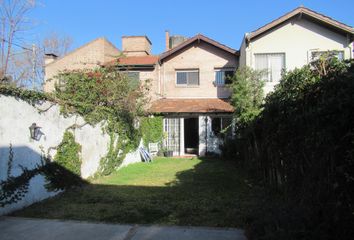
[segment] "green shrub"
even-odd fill
[[[145,117],[141,119],[140,127],[144,145],[145,146],[147,147],[149,143],[160,143],[163,139],[163,117],[159,116],[154,116],[156,117]]]
[[[64,134],[63,139],[59,146],[58,147],[57,152],[54,158],[54,161],[59,165],[70,171],[75,174],[79,175],[80,177],[81,173],[81,163],[80,154],[81,148],[80,144],[76,143],[75,140],[74,136],[71,132],[67,131]]]
[[[267,96],[261,112],[254,120],[250,122],[240,134],[242,140],[237,143],[235,148],[241,151],[243,160],[249,168],[269,186],[277,189],[281,196],[264,203],[256,215],[263,215],[254,218],[251,222],[251,228],[258,239],[350,239],[353,235],[354,217],[354,195],[352,191],[354,187],[354,63],[340,62],[334,59],[326,59],[308,66],[285,73],[274,92]],[[279,202],[273,207],[271,202]]]

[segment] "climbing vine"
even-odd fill
[[[64,134],[62,142],[58,145],[56,156],[55,154],[54,160],[57,164],[65,168],[75,174],[80,175],[81,171],[81,161],[80,157],[81,145],[75,142],[75,140],[74,136],[71,132],[67,131]]]
[[[60,73],[56,78],[58,82],[54,96],[61,104],[61,110],[63,114],[67,115],[75,113],[82,115],[87,122],[91,124],[104,123],[103,130],[110,135],[110,142],[108,154],[100,161],[100,172],[105,175],[110,173],[119,166],[127,153],[138,146],[141,135],[134,123],[136,119],[144,113],[144,104],[149,100],[146,98],[149,87],[149,82],[144,82],[139,85],[132,85],[131,80],[124,72],[120,72],[113,65],[112,67],[100,68],[93,70],[79,70]]]
[[[48,94],[41,92],[25,89],[19,88],[15,86],[8,84],[0,84],[0,94],[7,96],[12,96],[20,99],[25,101],[30,104],[33,105],[39,102],[40,101],[47,100],[54,101],[54,99]]]
[[[163,117],[159,116],[154,116],[156,117],[143,117],[141,120],[141,125],[140,127],[143,140],[144,146],[148,146],[148,143],[160,143],[163,139]]]

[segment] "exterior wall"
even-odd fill
[[[143,56],[150,55],[151,53],[151,44],[149,40],[148,40],[146,36],[125,36],[127,37],[122,37],[122,50],[125,56]]]
[[[102,126],[99,124],[92,126],[85,123],[82,117],[74,115],[66,117],[60,114],[59,106],[48,102],[44,102],[35,106],[30,105],[24,101],[12,97],[0,95],[0,107],[2,115],[0,119],[0,181],[6,180],[7,176],[9,156],[9,146],[12,145],[13,156],[12,169],[9,176],[18,176],[22,174],[23,170],[21,166],[29,170],[37,168],[37,164],[42,165],[41,158],[42,154],[48,154],[53,157],[56,152],[55,148],[61,143],[64,133],[72,124],[84,125],[80,128],[76,128],[74,131],[75,140],[81,145],[81,156],[82,160],[81,171],[81,177],[87,178],[93,175],[99,168],[100,159],[106,155],[109,149],[110,137],[102,131]],[[46,180],[42,175],[37,175],[30,180],[29,189],[24,198],[16,203],[0,208],[0,215],[13,211],[49,197],[53,196],[59,192],[48,192],[45,187]],[[34,140],[30,138],[29,126],[35,122],[40,128],[42,134],[38,140]],[[122,166],[141,161],[138,151],[128,154],[123,161]],[[38,110],[46,110],[42,112]]]
[[[161,81],[163,81],[162,90],[163,96],[169,98],[226,98],[230,96],[230,91],[225,87],[216,87],[213,83],[215,80],[215,68],[221,68],[225,67],[236,68],[238,63],[235,55],[229,53],[203,42],[197,43],[162,63],[160,74],[161,72]],[[199,79],[200,83],[199,86],[191,87],[186,87],[176,86],[176,69],[199,69]]]
[[[248,47],[241,46],[240,66],[246,65],[251,67],[255,67],[255,59],[254,54],[259,53],[285,53],[285,62],[286,70],[292,70],[297,67],[301,67],[310,62],[311,51],[316,51],[339,50],[344,51],[344,57],[347,59],[351,58],[352,52],[351,45],[346,36],[341,35],[318,24],[312,22],[303,18],[299,19],[298,18],[287,22],[266,34],[259,37],[249,43]],[[267,83],[265,87],[266,92],[272,91],[275,83]]]
[[[50,63],[45,66],[45,79],[44,92],[50,92],[54,90],[56,80],[51,79],[61,71],[65,70],[84,69],[92,69],[99,66],[104,63],[114,59],[121,54],[118,49],[114,47],[111,43],[104,38],[99,38],[77,49],[63,57],[56,60]]]
[[[160,92],[159,79],[158,81],[159,75],[159,66],[155,66],[155,68],[154,70],[150,70],[138,71],[139,73],[139,79],[141,82],[146,81],[150,82],[149,83],[150,90],[149,91],[149,97],[151,101],[156,100],[160,95],[159,90]]]

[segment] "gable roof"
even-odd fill
[[[197,34],[197,35],[185,41],[173,48],[165,52],[160,55],[160,61],[161,61],[179,51],[183,49],[196,41],[203,41],[215,47],[223,50],[230,53],[235,55],[239,55],[239,51],[238,51],[220,43],[205,36],[201,34]]]
[[[54,60],[54,61],[47,64],[45,65],[48,66],[54,64],[66,58],[66,57],[71,55],[74,54],[80,50],[85,48],[96,42],[101,41],[105,42],[112,46],[112,47],[118,51],[120,50],[114,46],[111,42],[104,37],[99,37],[79,47],[64,55]],[[49,53],[45,55],[51,55],[53,54]]]
[[[306,16],[312,20],[345,34],[349,34],[354,39],[354,30],[352,27],[324,15],[307,8],[301,6],[293,10],[265,25],[250,33],[246,37],[246,42],[261,35],[278,26],[288,20],[298,15],[302,16]]]

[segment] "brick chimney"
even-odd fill
[[[55,61],[58,57],[56,54],[52,53],[46,53],[44,57],[44,61],[45,65],[49,64]]]
[[[123,36],[122,39],[122,46],[123,54],[126,56],[144,56],[149,55],[151,54],[151,50],[152,44],[148,37],[146,36]]]
[[[170,50],[170,39],[169,32],[167,29],[165,32],[165,43],[166,51]]]

